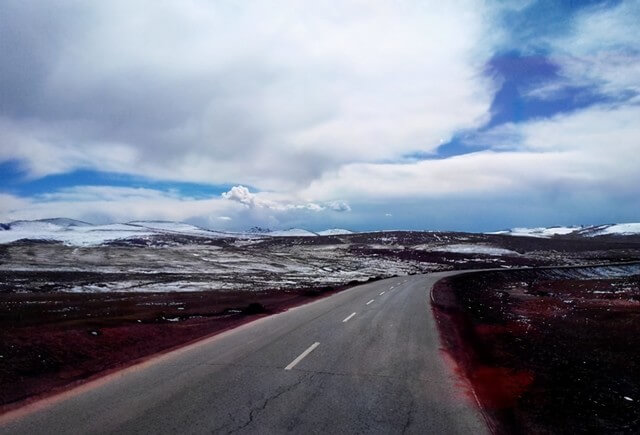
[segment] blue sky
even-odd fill
[[[0,221],[63,216],[98,222],[156,219],[180,220],[219,229],[241,229],[256,225],[278,228],[423,229],[483,231],[509,227],[587,224],[640,221],[640,67],[640,1],[475,1],[430,2],[407,1],[282,2],[279,6],[260,1],[242,5],[225,1],[173,1],[159,5],[149,1],[116,1],[94,5],[64,1],[46,5],[28,1],[7,1],[0,22],[0,54],[4,60],[0,75]]]

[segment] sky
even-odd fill
[[[140,220],[177,220],[221,230],[241,230],[249,227],[372,230],[391,229],[487,231],[526,226],[580,225],[640,221],[640,0],[614,1],[540,0],[473,1],[377,0],[303,1],[233,0],[112,0],[107,2],[0,0],[0,221],[65,217],[100,223]]]

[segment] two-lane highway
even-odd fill
[[[464,393],[458,379],[441,357],[438,333],[429,304],[430,288],[443,274],[388,279],[356,287],[310,304],[259,320],[123,371],[42,404],[0,418],[0,433],[284,433],[486,433],[486,427],[480,413]]]

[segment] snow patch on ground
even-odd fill
[[[618,224],[610,225],[598,230],[588,234],[588,236],[613,235],[633,235],[640,234],[640,223],[627,223],[623,224]]]
[[[337,235],[342,235],[353,234],[353,232],[345,229],[333,228],[334,229],[329,229],[322,231],[318,232],[317,234],[322,236]]]
[[[172,222],[143,222],[143,221],[102,225],[94,225],[68,219],[50,219],[38,221],[16,221],[4,226],[9,228],[0,231],[0,243],[9,243],[26,239],[60,242],[70,246],[94,246],[117,240],[122,240],[132,238],[144,238],[156,235],[171,234],[211,238],[232,237],[245,237],[245,235],[212,231],[187,224]]]
[[[566,227],[557,226],[559,227],[552,227],[544,228],[546,227],[530,228],[514,228],[509,230],[493,232],[486,234],[500,234],[518,236],[548,238],[557,235],[568,235],[583,228],[578,226]]]
[[[253,233],[254,232],[235,233],[210,230],[184,223],[159,221],[140,221],[103,225],[93,225],[85,222],[62,218],[31,221],[17,221],[0,225],[0,244],[13,242],[25,239],[59,242],[69,246],[86,247],[99,245],[119,240],[134,239],[145,239],[153,245],[154,237],[161,236],[163,240],[172,235],[213,239],[234,239],[238,247],[246,247],[272,237],[306,237],[348,235],[357,234],[345,229],[333,228],[316,233],[299,228],[276,231]],[[611,235],[623,236],[640,234],[640,222],[584,227],[517,228],[487,234],[494,234],[546,238],[569,235],[579,237],[589,237]],[[386,232],[373,232],[369,242],[374,249],[379,245],[394,246],[399,244],[397,237]],[[487,245],[482,252],[472,252],[465,248],[459,247],[461,253],[482,253],[490,255],[505,255],[513,252],[500,252]],[[450,241],[445,234],[428,232],[436,243],[446,243]],[[416,246],[415,249],[434,250],[427,246],[422,247]],[[465,240],[458,237],[459,242]]]
[[[12,223],[10,230],[0,231],[0,243],[9,243],[25,239],[30,239],[60,242],[67,245],[74,246],[90,246],[99,245],[111,241],[130,238],[131,237],[145,237],[153,235],[152,231],[120,224],[103,226],[73,226],[65,227],[46,222],[21,222],[17,223]]]
[[[623,223],[621,224],[614,224],[590,226],[553,227],[543,228],[545,227],[533,228],[515,228],[508,230],[493,232],[487,234],[507,235],[533,237],[549,238],[558,235],[572,235],[586,237],[592,237],[610,235],[616,235],[623,236],[640,234],[640,223]]]
[[[448,245],[432,247],[429,250],[441,252],[445,252],[467,254],[480,254],[496,256],[505,255],[518,255],[517,252],[510,250],[487,245],[475,244],[452,244]]]
[[[304,229],[296,228],[291,229],[278,231],[273,231],[268,233],[269,236],[286,237],[314,237],[319,235]]]
[[[185,223],[164,221],[132,221],[128,225],[162,232],[211,237],[216,236],[228,236],[231,234],[209,230]]]

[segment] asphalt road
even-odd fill
[[[429,290],[441,274],[388,279],[359,286],[313,303],[262,319],[110,376],[101,382],[93,383],[15,416],[6,415],[0,425],[0,433],[49,434],[112,433],[354,433],[479,434],[488,432],[482,416],[441,354],[438,333],[429,305]]]

